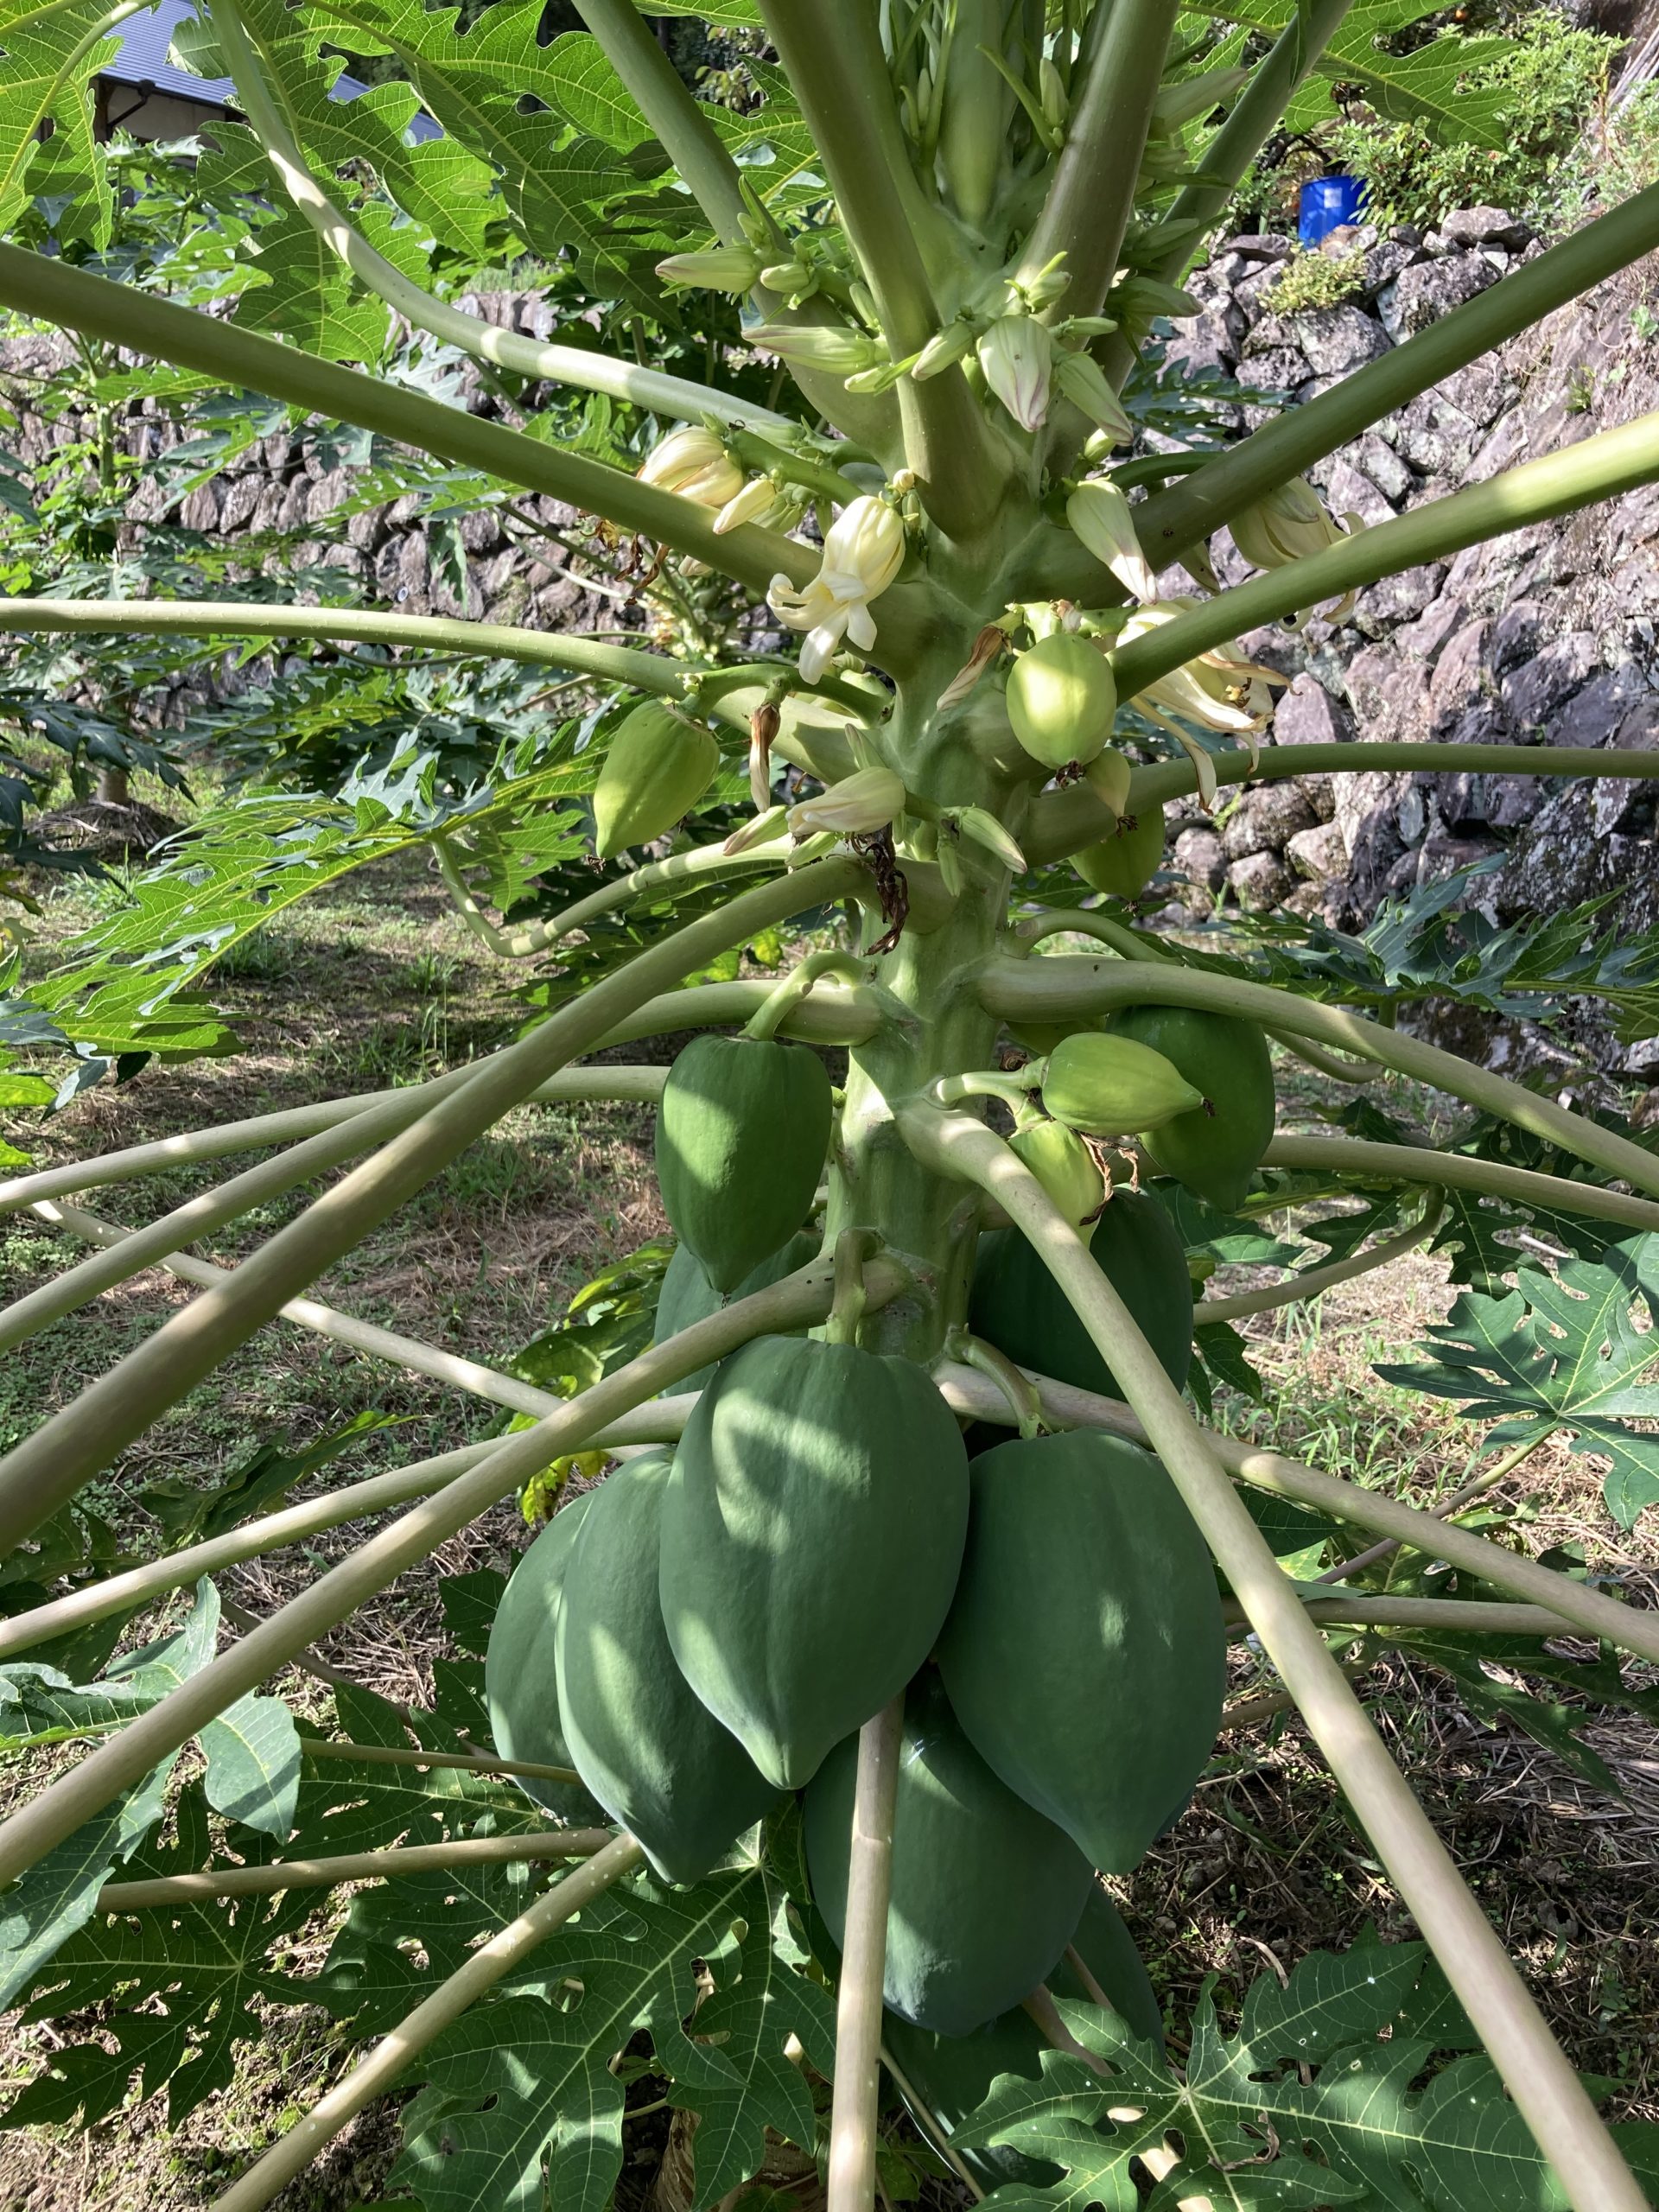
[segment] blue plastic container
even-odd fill
[[[1300,188],[1299,215],[1299,239],[1304,249],[1315,247],[1335,228],[1362,220],[1366,188],[1363,180],[1346,175],[1337,175],[1310,181]]]

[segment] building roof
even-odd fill
[[[234,86],[229,77],[207,79],[181,69],[168,59],[174,30],[180,22],[196,16],[190,0],[159,0],[157,4],[124,19],[109,35],[119,43],[119,52],[99,73],[113,80],[218,109],[234,104]],[[333,87],[331,98],[343,101],[353,99],[369,89],[363,82],[344,73]],[[416,143],[442,134],[440,126],[423,112],[415,115],[407,135]]]

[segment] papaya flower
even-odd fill
[[[1235,518],[1230,525],[1235,543],[1243,557],[1257,569],[1270,569],[1320,553],[1366,526],[1357,512],[1344,513],[1339,524],[1328,512],[1312,486],[1300,476],[1276,488],[1259,503]],[[1340,620],[1352,609],[1357,593],[1351,591],[1329,613],[1327,620]]]
[[[865,494],[851,501],[834,522],[826,536],[818,574],[802,591],[781,573],[773,576],[766,595],[771,607],[787,627],[808,632],[799,655],[799,671],[805,683],[816,683],[846,638],[866,653],[874,647],[877,629],[868,608],[895,578],[905,555],[905,525],[896,511],[875,495]]]
[[[656,273],[667,289],[704,289],[743,295],[752,289],[760,273],[761,256],[747,245],[719,247],[671,256],[656,264]]]
[[[798,838],[825,833],[839,836],[866,836],[889,826],[904,809],[906,795],[901,779],[887,766],[862,768],[817,794],[789,808],[787,819],[791,834]]]
[[[1193,763],[1198,779],[1200,801],[1207,811],[1213,807],[1217,788],[1213,760],[1180,726],[1183,722],[1240,741],[1249,750],[1253,768],[1258,755],[1257,736],[1270,721],[1274,709],[1270,687],[1285,685],[1289,679],[1278,671],[1249,660],[1233,643],[1215,646],[1147,685],[1131,703],[1175,737]],[[1198,604],[1193,600],[1173,599],[1147,605],[1131,613],[1120,634],[1120,643],[1147,633]]]
[[[1054,378],[1064,397],[1091,422],[1110,444],[1127,444],[1133,440],[1135,428],[1097,363],[1086,352],[1062,350],[1057,358]]]
[[[880,340],[845,325],[759,325],[747,334],[749,344],[774,354],[790,365],[844,376],[887,364],[887,348]]]
[[[791,510],[770,476],[761,475],[750,479],[737,493],[721,507],[713,524],[715,534],[722,535],[749,523],[766,527]]]
[[[1045,423],[1048,411],[1054,352],[1052,338],[1046,327],[1029,315],[1007,315],[999,317],[977,341],[977,356],[988,388],[1023,429],[1034,432]]]
[[[636,473],[640,481],[690,499],[706,507],[721,509],[744,489],[745,476],[715,433],[698,425],[683,425],[655,444]]]
[[[1139,543],[1130,502],[1109,477],[1096,477],[1081,482],[1067,501],[1067,524],[1084,546],[1111,572],[1136,601],[1146,603],[1158,597],[1156,581]]]

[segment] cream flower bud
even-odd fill
[[[742,295],[753,288],[760,271],[760,256],[747,246],[731,246],[670,256],[656,265],[656,273],[667,289],[703,289]]]
[[[863,652],[874,648],[877,632],[868,604],[887,588],[898,573],[905,555],[905,527],[899,515],[880,498],[867,493],[851,502],[832,524],[825,540],[819,573],[803,591],[781,575],[773,577],[767,598],[773,610],[788,626],[809,632],[798,659],[804,680],[815,683],[846,637]]]
[[[1054,351],[1051,335],[1046,327],[1029,315],[1004,315],[993,323],[977,342],[978,359],[988,387],[1022,429],[1034,432],[1045,423],[1048,410]]]
[[[716,534],[725,534],[746,524],[761,524],[772,518],[780,504],[778,489],[768,476],[761,475],[752,479],[721,508],[713,525]]]
[[[814,798],[798,803],[789,809],[788,820],[791,833],[798,837],[824,832],[838,836],[867,836],[890,825],[904,807],[906,792],[899,777],[886,766],[874,766],[856,772]]]
[[[887,359],[884,347],[875,340],[843,325],[760,325],[748,334],[751,342],[762,350],[772,353],[790,365],[817,369],[843,376],[879,366]]]
[[[947,367],[963,358],[975,344],[975,333],[971,322],[958,319],[937,332],[912,362],[909,372],[913,381],[925,381],[942,372]]]
[[[1325,550],[1344,535],[1306,480],[1298,477],[1276,488],[1256,505],[1237,516],[1230,525],[1235,542],[1241,554],[1255,567],[1269,569]]]
[[[1054,377],[1063,395],[1116,444],[1128,443],[1135,435],[1134,425],[1096,362],[1087,353],[1063,351],[1056,358]]]
[[[1156,581],[1140,544],[1128,499],[1109,478],[1096,478],[1082,482],[1067,500],[1067,524],[1086,550],[1105,566],[1136,600],[1144,602],[1157,598]]]
[[[743,472],[728,454],[718,435],[704,428],[688,424],[676,430],[655,445],[636,474],[641,481],[714,508],[721,508],[744,488]]]

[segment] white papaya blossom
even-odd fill
[[[977,356],[988,388],[1025,431],[1036,431],[1046,420],[1054,364],[1053,340],[1046,327],[1027,314],[1000,316],[977,340]]]
[[[890,825],[904,808],[906,793],[899,776],[883,766],[861,769],[818,794],[789,808],[787,818],[791,832],[798,838],[824,833],[837,836],[866,836]]]
[[[1339,522],[1331,515],[1313,487],[1300,477],[1290,480],[1233,519],[1230,528],[1238,551],[1255,568],[1269,570],[1322,552],[1366,526],[1357,512],[1345,513]],[[1340,620],[1351,610],[1357,594],[1351,591],[1329,613],[1327,620]]]
[[[1253,768],[1257,760],[1259,734],[1271,720],[1274,709],[1271,687],[1286,685],[1289,679],[1279,671],[1249,660],[1233,643],[1217,645],[1151,683],[1133,696],[1133,705],[1173,735],[1192,761],[1198,775],[1200,801],[1208,810],[1215,801],[1217,782],[1212,757],[1181,728],[1183,722],[1239,740],[1249,750]],[[1149,632],[1201,604],[1193,599],[1175,598],[1144,606],[1131,613],[1118,637],[1119,645]]]
[[[672,432],[652,448],[636,474],[641,481],[712,508],[722,508],[744,489],[744,474],[714,432],[696,425],[684,425]]]
[[[773,576],[766,595],[772,610],[788,627],[807,632],[798,659],[801,676],[808,683],[816,682],[846,638],[862,652],[874,649],[877,630],[868,608],[895,578],[905,556],[905,530],[900,516],[878,496],[866,494],[850,502],[830,527],[824,543],[819,572],[803,590],[781,574]]]
[[[1084,548],[1106,567],[1138,601],[1147,602],[1157,599],[1156,581],[1141,546],[1135,525],[1134,512],[1125,493],[1108,477],[1097,477],[1081,482],[1067,500],[1066,523]]]

